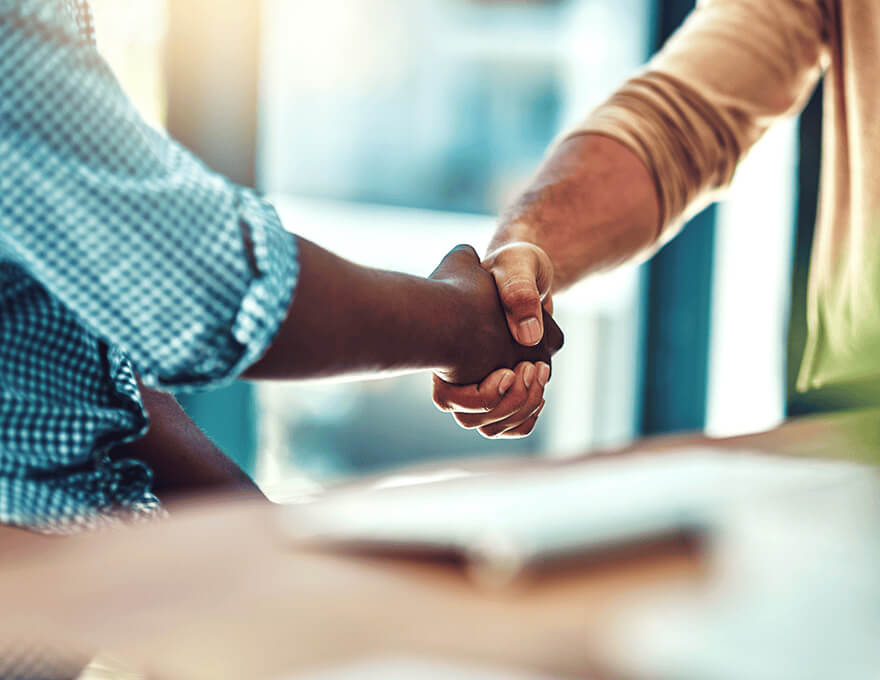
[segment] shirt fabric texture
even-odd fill
[[[880,145],[880,99],[876,96],[880,62],[880,3],[856,0],[704,0],[656,57],[571,134],[595,133],[615,138],[638,154],[654,177],[662,215],[657,244],[672,238],[687,218],[701,208],[731,181],[738,162],[774,122],[799,113],[821,77],[825,77],[821,193],[811,266],[808,300],[809,338],[799,380],[799,389],[880,376]]]
[[[252,191],[229,183],[139,116],[96,49],[91,13],[85,0],[0,0],[0,522],[51,532],[68,532],[154,513],[159,503],[150,491],[151,471],[139,461],[110,459],[112,449],[143,436],[148,426],[136,375],[147,385],[170,390],[216,386],[233,380],[264,353],[284,319],[296,285],[298,267],[295,237],[285,232],[273,208]]]

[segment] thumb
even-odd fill
[[[542,297],[549,292],[552,279],[552,266],[546,253],[538,247],[524,243],[514,243],[490,255],[485,264],[493,274],[511,333],[520,345],[531,346],[539,344],[544,334],[542,307]]]

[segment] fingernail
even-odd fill
[[[498,390],[500,396],[505,395],[510,389],[513,385],[515,381],[515,373],[506,373],[502,379],[499,385]]]
[[[519,332],[521,343],[529,346],[537,344],[541,338],[541,327],[538,319],[533,317],[519,323]]]
[[[523,376],[523,380],[526,388],[530,389],[534,378],[536,370],[534,365],[530,364],[524,369]]]
[[[549,381],[551,372],[550,366],[543,362],[537,363],[538,369],[538,380],[542,387],[546,386]]]

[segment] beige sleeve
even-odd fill
[[[638,154],[654,176],[661,209],[660,240],[671,238],[685,219],[707,203],[713,191],[729,184],[739,160],[775,120],[798,112],[815,86],[826,60],[827,33],[830,21],[824,0],[704,0],[643,72],[630,80],[568,136],[594,132],[618,140]]]

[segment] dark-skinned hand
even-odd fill
[[[544,313],[545,332],[542,340],[533,346],[519,345],[511,334],[493,275],[483,267],[475,250],[469,246],[457,246],[444,259],[429,278],[447,284],[461,300],[459,307],[463,316],[453,324],[464,330],[460,345],[450,359],[449,366],[435,371],[437,378],[446,384],[473,385],[500,369],[515,369],[525,364],[545,364],[548,380],[551,357],[562,347],[564,339],[560,329],[548,314]]]

